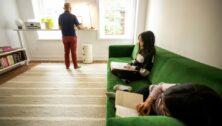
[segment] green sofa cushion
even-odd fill
[[[134,45],[110,45],[109,48],[109,53],[108,51],[109,55],[108,53],[109,58],[112,57],[130,57],[132,54],[133,48],[134,50]]]
[[[108,119],[109,126],[186,126],[183,123],[174,118],[169,117],[165,116],[143,116],[139,117],[135,117],[119,118],[114,118],[116,117]]]
[[[131,59],[136,59],[136,57],[139,51],[139,43],[136,43],[133,49],[131,57],[133,58]]]
[[[115,110],[114,105],[115,103],[115,99],[109,98],[107,98],[106,105],[106,117],[107,119],[113,117],[115,117]]]
[[[172,83],[189,83],[189,82],[202,84],[214,89],[216,91],[222,96],[222,81],[221,77],[222,75],[222,71],[218,69],[198,62],[178,55],[168,51],[161,49],[157,49],[158,51],[157,56],[156,54],[154,65],[152,69],[151,74],[149,77],[151,83],[167,82]]]

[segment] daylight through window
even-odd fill
[[[133,23],[132,14],[133,7],[132,0],[100,0],[99,4],[100,18],[100,37],[103,38],[125,38],[129,37],[132,33],[132,25]]]

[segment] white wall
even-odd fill
[[[138,42],[138,35],[146,30],[145,24],[146,25],[147,14],[148,0],[137,0],[137,12],[135,18],[136,21],[135,26],[134,42],[134,43]]]
[[[4,6],[3,2],[5,1],[0,1],[0,46],[4,46],[8,45],[8,41],[6,33],[5,22],[3,16],[4,18]]]
[[[6,36],[7,36],[5,30],[5,29],[0,27],[0,46],[5,46],[9,45],[9,44],[8,40]],[[1,23],[1,18],[0,21]]]
[[[31,31],[26,31],[28,32],[24,32],[24,36],[25,44],[27,45],[28,53],[29,51],[29,56],[31,60],[63,60],[64,55],[62,41],[60,40],[38,40],[36,36],[36,33]],[[78,41],[78,56],[80,60],[81,58],[81,52],[80,48],[82,43],[88,43],[93,45],[93,56],[94,60],[106,60],[108,56],[108,46],[112,44],[133,44],[134,39],[126,40],[104,40],[98,39],[97,30],[95,31],[89,31],[85,30],[83,31],[77,31]],[[25,21],[28,19],[33,19],[34,17],[31,0],[18,0],[17,3],[19,10],[20,15],[23,21]],[[89,1],[94,5],[99,1],[97,0],[91,0]],[[97,12],[93,18],[97,18],[98,14]],[[146,20],[142,18],[141,18],[141,20]],[[85,0],[86,2],[90,0]],[[71,2],[74,0],[70,0]],[[78,0],[77,1],[74,2],[78,2]],[[62,4],[61,7],[63,6]]]
[[[156,44],[159,46],[172,51],[200,62],[214,66],[222,69],[221,47],[222,47],[222,1],[220,0],[149,0],[148,6],[149,6],[147,22],[147,27],[145,28],[151,30],[155,33],[157,42]]]
[[[25,39],[29,54],[30,59],[33,60],[48,60],[52,61],[63,60],[64,54],[63,44],[61,40],[37,40],[36,33],[37,32],[31,31],[25,31],[24,33]],[[78,41],[78,59],[81,60],[81,44],[92,44],[93,48],[93,56],[94,60],[106,60],[108,55],[108,46],[112,44],[130,44],[133,42],[129,40],[122,41],[118,40],[114,41],[116,40],[108,41],[110,40],[98,40],[97,37],[97,31],[94,31],[84,30],[82,31],[77,31]]]
[[[4,16],[2,15],[4,15],[3,11],[4,13],[3,9],[2,5],[3,7],[2,1],[0,1],[0,46],[4,46],[8,45],[8,39],[6,33],[5,22],[3,18]]]
[[[19,17],[16,2],[16,0],[1,0],[0,3],[0,36],[0,46],[11,45],[13,47],[20,47],[20,44],[18,39],[17,32],[13,30],[17,28],[16,21]]]

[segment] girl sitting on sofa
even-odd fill
[[[137,55],[136,59],[130,64],[124,67],[127,69],[132,70],[136,70],[140,72],[135,72],[117,71],[113,71],[111,72],[120,78],[126,83],[128,83],[131,81],[137,80],[142,78],[147,77],[151,70],[153,63],[154,56],[156,53],[155,47],[154,45],[155,41],[155,37],[153,32],[151,31],[146,31],[142,33],[141,33],[138,38],[139,42],[139,52]]]

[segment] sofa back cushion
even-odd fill
[[[219,93],[222,95],[222,70],[206,65],[190,59],[181,56],[168,51],[157,47],[157,53],[155,57],[154,65],[150,74],[149,79],[152,83],[166,82],[173,83],[196,83],[206,85],[214,89]]]
[[[139,43],[136,43],[133,49],[133,51],[131,55],[132,59],[136,59],[136,57],[139,51]]]

